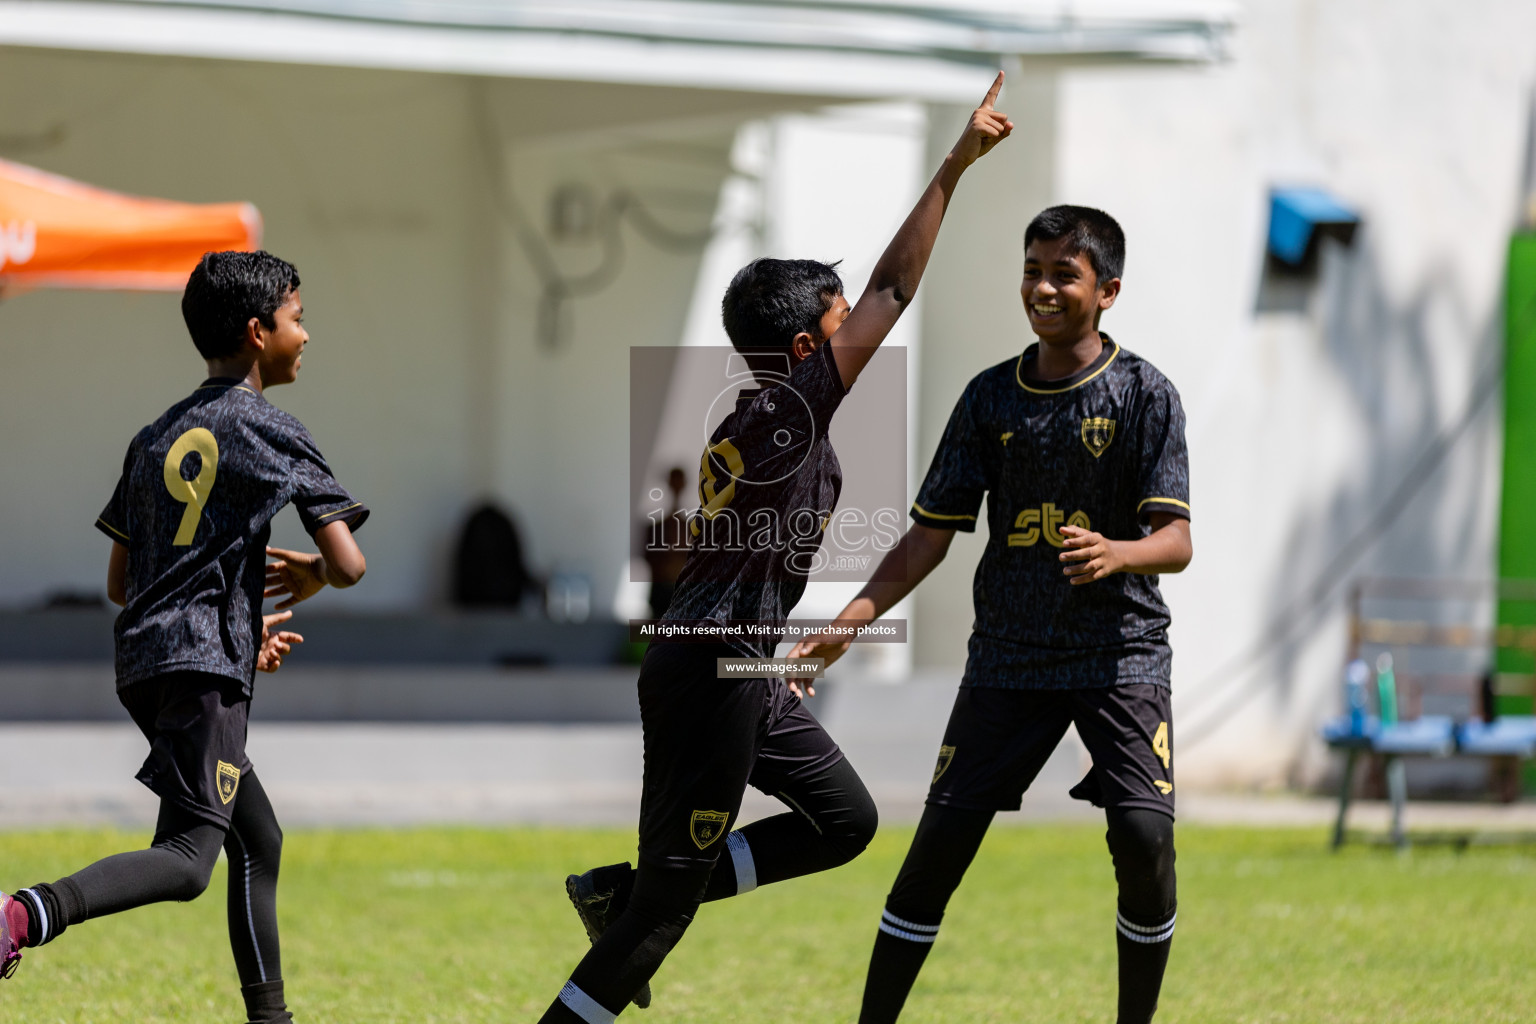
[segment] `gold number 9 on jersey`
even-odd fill
[[[168,452],[164,466],[164,481],[171,496],[186,506],[172,546],[190,546],[216,477],[219,454],[217,440],[209,430],[199,427],[190,429],[178,437]],[[183,478],[181,468],[183,460],[194,451],[200,456],[201,465],[196,478],[190,481]]]

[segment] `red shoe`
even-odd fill
[[[28,920],[26,909],[12,897],[0,891],[0,979],[9,978],[19,966],[21,951],[27,940]]]

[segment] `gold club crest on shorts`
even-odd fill
[[[234,799],[240,781],[241,773],[237,767],[221,760],[217,762],[216,773],[217,791],[222,804],[227,805]]]
[[[702,850],[709,846],[725,832],[730,813],[704,810],[696,810],[691,813],[690,826],[690,835],[696,846]]]
[[[956,748],[951,745],[943,745],[940,749],[931,783],[936,783],[945,772],[952,762]]]
[[[1083,419],[1081,426],[1081,439],[1095,458],[1099,458],[1112,442],[1115,432],[1116,420],[1096,416]]]

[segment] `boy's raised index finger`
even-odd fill
[[[989,110],[992,109],[999,95],[1005,76],[1003,71],[999,70],[981,105],[981,109]]]

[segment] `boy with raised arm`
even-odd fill
[[[648,981],[682,936],[699,904],[845,863],[864,849],[876,829],[876,809],[863,785],[834,742],[778,677],[717,677],[717,658],[770,656],[807,581],[805,545],[732,545],[701,536],[691,548],[664,622],[768,625],[768,635],[746,634],[727,643],[654,642],[647,651],[638,682],[645,754],[637,871],[624,864],[593,869],[566,882],[593,944],[542,1020],[609,1024],[628,1002],[649,1003]],[[737,273],[723,300],[723,320],[734,347],[750,360],[779,361],[780,373],[760,390],[742,392],[701,458],[701,507],[689,527],[705,534],[723,523],[791,523],[796,517],[829,515],[838,497],[842,474],[826,433],[829,421],[846,393],[908,305],[922,276],[950,197],[964,169],[1008,135],[1013,125],[992,107],[1004,79],[1001,73],[881,258],[856,306],[850,308],[833,268],[813,261],[758,260]],[[732,830],[747,784],[777,796],[788,812]]]
[[[113,541],[108,570],[108,597],[123,608],[114,625],[118,697],[152,747],[137,777],[161,799],[151,847],[106,858],[68,877],[0,897],[0,976],[13,973],[23,949],[49,943],[80,922],[156,902],[193,900],[205,890],[221,849],[227,854],[229,934],[248,1021],[263,1024],[292,1021],[285,1004],[277,931],[276,890],[282,836],[273,809],[244,752],[254,671],[273,671],[299,636],[266,629],[293,613],[262,617],[262,597],[285,596],[283,610],[328,585],[347,588],[362,578],[366,563],[351,534],[369,515],[337,482],[308,432],[294,417],[267,403],[265,389],[295,381],[307,341],[297,273],[291,265],[265,252],[206,253],[189,279],[181,304],[186,325],[207,366],[208,379],[132,439],[117,488],[96,526]],[[291,501],[320,553],[304,554],[267,548],[272,517]]]
[[[1062,205],[1045,210],[1027,226],[1021,296],[1037,343],[973,378],[958,401],[911,512],[914,524],[874,578],[838,617],[843,627],[871,623],[909,593],[944,558],[956,530],[973,532],[985,495],[989,537],[974,579],[975,619],[964,676],[945,732],[924,813],[878,925],[859,1024],[895,1022],[939,929],[945,909],[997,810],[1018,810],[1024,793],[1072,723],[1094,760],[1092,770],[1071,794],[1106,809],[1107,837],[1118,885],[1119,1024],[1146,1024],[1155,1010],[1175,924],[1169,618],[1156,575],[1183,570],[1192,557],[1184,418],[1177,392],[1163,375],[1097,329],[1120,290],[1125,238],[1115,220],[1095,209]],[[827,633],[798,643],[791,656],[837,659],[849,646]]]

